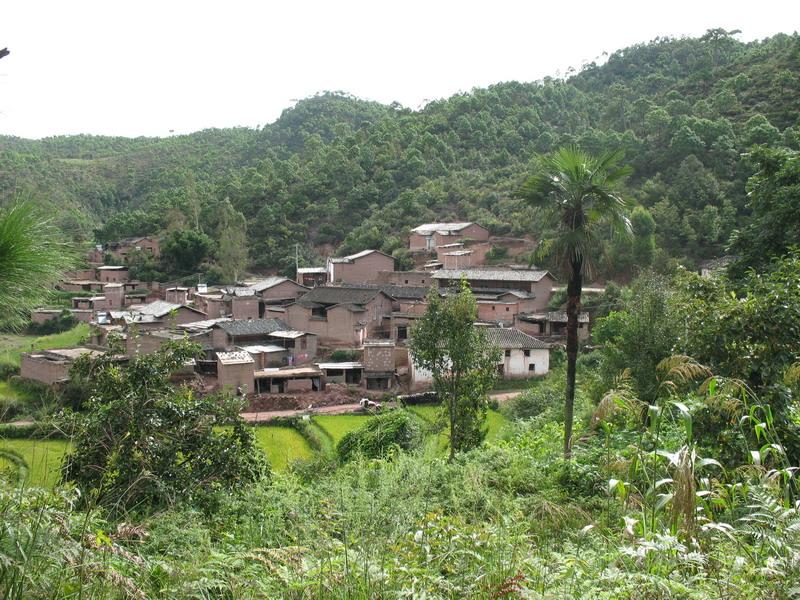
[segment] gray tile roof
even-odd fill
[[[298,303],[302,305],[324,305],[347,304],[366,304],[377,296],[382,291],[377,287],[351,286],[318,286],[302,296]]]
[[[443,269],[433,273],[431,278],[439,280],[458,280],[464,277],[468,280],[481,281],[514,281],[537,282],[550,273],[545,270],[499,269]]]
[[[549,349],[549,344],[514,328],[508,328],[486,327],[485,331],[490,342],[502,349]]]
[[[268,335],[276,331],[291,329],[282,319],[273,318],[271,319],[243,319],[217,322],[215,326],[220,328],[231,336],[254,335]]]

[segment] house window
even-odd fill
[[[306,349],[307,347],[307,342],[305,338],[303,338],[305,337],[301,338],[301,346],[300,344],[301,349]]]
[[[409,282],[409,280],[405,280],[405,284],[408,284]]]
[[[533,364],[529,364],[528,369],[529,372],[535,372],[535,363],[531,363]]]
[[[505,357],[510,357],[511,355],[511,351],[510,349],[506,349],[505,352]]]
[[[312,308],[311,315],[312,317],[323,318],[321,319],[326,319],[326,309],[323,307],[319,307],[317,308]]]
[[[496,308],[493,304],[492,309],[493,311],[497,309]]]
[[[397,326],[397,340],[403,340],[407,339],[407,326],[399,326],[401,325]]]
[[[508,307],[505,308],[506,312],[509,312],[510,308]]]
[[[526,357],[530,357],[530,350],[524,350],[524,356]]]

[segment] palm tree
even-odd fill
[[[60,232],[46,217],[29,202],[19,202],[7,207],[0,207],[0,324],[5,328],[19,327],[25,323],[27,312],[45,299],[64,271],[74,264],[75,255],[71,247],[60,241]]]
[[[575,147],[564,147],[542,158],[538,172],[527,179],[516,194],[532,205],[541,209],[546,225],[550,227],[550,234],[540,242],[536,256],[550,256],[557,268],[567,279],[567,383],[566,390],[564,456],[568,459],[571,455],[576,369],[578,346],[577,332],[583,280],[594,276],[598,258],[603,252],[601,229],[606,232],[609,224],[616,229],[630,233],[630,225],[627,215],[628,203],[614,191],[617,184],[631,172],[631,168],[619,165],[624,152],[616,151],[595,157]]]

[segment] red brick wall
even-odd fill
[[[378,273],[381,271],[392,271],[394,268],[394,259],[377,252],[375,252],[361,258],[357,259],[352,263],[332,263],[333,273],[332,282],[353,283],[357,283],[374,282],[378,280]]]

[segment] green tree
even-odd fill
[[[446,419],[449,425],[450,459],[458,452],[466,451],[480,444],[485,437],[486,431],[483,426],[487,409],[488,393],[497,376],[497,365],[501,357],[499,349],[488,341],[485,331],[475,324],[477,317],[477,303],[466,282],[462,281],[458,290],[442,299],[437,291],[432,289],[428,296],[427,311],[412,330],[410,348],[414,365],[431,373],[435,390],[446,412]]]
[[[567,458],[571,456],[576,367],[578,348],[578,320],[584,278],[594,277],[598,257],[602,251],[601,229],[609,225],[616,230],[630,233],[630,223],[627,216],[628,204],[614,189],[631,172],[630,168],[619,164],[623,156],[621,151],[610,152],[598,157],[592,156],[575,147],[565,147],[541,159],[537,173],[526,180],[518,191],[518,196],[541,210],[545,221],[550,227],[550,236],[542,240],[537,253],[541,256],[551,255],[560,273],[567,278],[567,382],[566,389],[564,454]]]
[[[632,248],[634,264],[639,267],[647,267],[652,265],[655,254],[655,221],[649,211],[645,208],[641,206],[637,206],[633,211],[631,215],[631,221],[633,236],[633,243]]]
[[[226,280],[230,282],[236,282],[245,270],[247,266],[248,257],[247,244],[247,226],[245,217],[231,206],[230,201],[226,199],[221,208],[220,224],[218,230],[219,248],[217,254],[217,261]]]
[[[731,267],[731,273],[740,278],[748,268],[763,269],[774,259],[786,254],[792,246],[800,246],[800,228],[797,223],[800,212],[800,154],[791,150],[759,148],[750,155],[759,170],[748,181],[747,185],[749,206],[752,212],[750,222],[740,231],[735,233],[729,250],[740,258]]]
[[[180,275],[189,274],[195,272],[210,253],[213,247],[213,241],[206,234],[190,229],[172,230],[165,240],[161,248],[161,261],[170,273]]]
[[[198,394],[186,387],[174,388],[169,376],[201,352],[199,346],[185,342],[170,342],[153,354],[138,356],[122,367],[110,354],[94,359],[83,357],[72,366],[71,377],[85,386],[89,397],[86,412],[76,416],[71,450],[64,460],[63,479],[77,484],[85,499],[116,510],[145,510],[172,504],[178,500],[195,503],[207,500],[213,491],[230,491],[259,479],[267,473],[267,462],[257,447],[252,431],[239,416],[240,400],[230,397]]]

